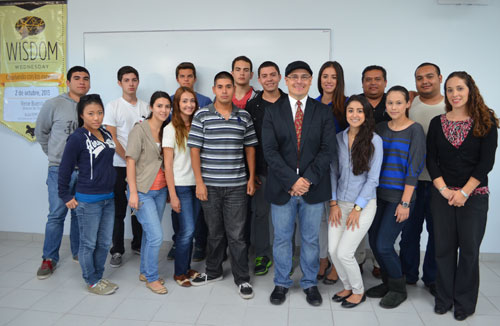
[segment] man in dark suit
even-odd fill
[[[329,177],[329,165],[336,152],[336,144],[333,114],[328,107],[308,97],[308,93],[312,79],[312,71],[308,64],[302,61],[295,61],[288,65],[285,72],[285,79],[289,94],[287,98],[267,108],[265,113],[262,131],[263,150],[268,166],[268,177],[265,191],[267,200],[271,203],[272,218],[274,229],[273,255],[275,262],[275,287],[270,298],[271,303],[280,304],[284,302],[289,288],[293,283],[289,275],[292,265],[292,239],[295,221],[297,215],[301,234],[301,243],[300,264],[303,274],[300,284],[306,294],[307,303],[316,306],[321,305],[322,298],[318,290],[316,276],[319,269],[319,235],[320,223],[324,207],[323,203],[331,198],[331,186]]]

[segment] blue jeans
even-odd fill
[[[288,288],[292,286],[293,282],[290,278],[290,273],[292,266],[292,238],[294,234],[295,222],[297,214],[301,236],[300,265],[303,275],[299,283],[304,290],[317,285],[317,281],[316,277],[319,270],[319,236],[320,224],[324,207],[324,203],[310,204],[304,201],[302,197],[298,196],[294,196],[284,205],[271,204],[272,220],[274,228],[274,234],[273,253],[275,265],[275,272],[274,281],[275,285]]]
[[[142,226],[143,232],[141,246],[141,254],[140,273],[144,275],[150,283],[159,279],[158,267],[159,255],[159,251],[163,241],[163,231],[161,223],[166,204],[167,194],[167,187],[157,190],[151,190],[146,193],[138,192],[139,202],[141,206],[136,212],[137,219]],[[129,197],[129,190],[126,195]]]
[[[425,256],[423,264],[423,274],[422,281],[427,285],[434,283],[436,278],[436,269],[434,235],[433,221],[431,211],[431,189],[433,185],[431,181],[418,181],[418,186],[416,190],[416,200],[414,209],[402,231],[400,245],[400,256],[403,274],[406,276],[406,280],[413,283],[418,281],[419,277],[420,253],[420,241],[424,220],[425,220],[428,237]]]
[[[76,210],[76,214],[78,218],[80,235],[79,261],[84,279],[88,285],[92,285],[98,282],[102,277],[104,271],[104,267],[108,251],[111,245],[114,222],[114,199],[108,199],[93,203],[79,202]]]
[[[394,248],[394,244],[408,219],[401,223],[396,222],[395,210],[400,203],[393,203],[381,199],[377,199],[377,210],[372,224],[369,230],[369,243],[375,257],[380,266],[382,272],[386,274],[389,278],[398,279],[403,276],[400,259]],[[410,215],[414,207],[414,201],[410,205]]]
[[[59,260],[59,251],[63,234],[64,227],[64,223],[68,210],[63,201],[59,198],[58,191],[58,176],[59,166],[49,166],[47,179],[46,183],[48,187],[49,213],[47,217],[48,219],[46,225],[42,259],[52,259],[56,264]],[[75,211],[71,210],[70,244],[72,255],[77,257],[79,250],[79,233],[78,220]],[[75,170],[71,176],[70,186],[70,190],[73,195],[75,194],[75,187],[78,173]]]
[[[190,269],[191,256],[196,223],[199,215],[200,207],[200,202],[196,197],[196,186],[176,186],[175,189],[181,204],[181,211],[178,215],[179,228],[176,237],[175,264],[175,275],[179,276],[187,273],[188,269]]]

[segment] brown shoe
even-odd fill
[[[193,279],[200,275],[200,273],[195,270],[189,269],[191,270],[188,270],[186,274],[187,278],[192,279]]]
[[[178,276],[174,275],[174,279],[177,283],[178,284],[182,287],[191,287],[192,285],[189,279],[186,275],[183,274]]]
[[[380,279],[381,277],[381,273],[380,268],[374,266],[372,271],[372,275],[376,278]]]

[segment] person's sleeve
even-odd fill
[[[333,158],[330,164],[330,175],[332,192],[331,196],[331,200],[337,200],[336,192],[340,175],[340,164],[339,160],[340,160],[339,154],[340,154],[338,150],[337,155],[332,156]],[[339,144],[338,137],[336,137],[337,141],[337,149],[339,149]],[[342,134],[340,134],[340,137],[342,137]]]
[[[194,116],[192,122],[190,130],[188,137],[187,146],[191,148],[202,148],[204,144],[204,129],[203,124],[201,120],[201,116],[200,112],[196,112]]]
[[[162,141],[162,147],[175,148],[175,144],[176,140],[175,135],[175,130],[171,124],[170,122],[164,129]]]
[[[53,112],[52,101],[49,100],[44,103],[37,117],[35,129],[35,134],[37,142],[40,144],[43,151],[48,156],[48,147],[49,137],[51,130],[53,122]]]
[[[423,170],[425,166],[426,145],[425,134],[422,127],[419,123],[414,123],[413,130],[412,129],[410,148],[408,167],[407,172],[405,178],[405,185],[416,186],[418,182],[418,178],[420,174]]]
[[[132,158],[134,161],[138,161],[142,151],[142,144],[143,140],[142,133],[140,129],[140,125],[136,124],[132,129],[128,137],[127,147],[125,156],[128,157]]]
[[[245,147],[252,146],[256,146],[258,145],[258,141],[255,130],[253,122],[251,116],[247,113],[248,114],[246,126],[246,129],[244,137],[244,145]]]
[[[319,152],[311,163],[304,172],[303,176],[312,182],[313,185],[318,184],[322,178],[326,177],[325,174],[329,171],[331,160],[331,158],[337,155],[336,131],[334,127],[333,112],[330,110],[324,109],[325,111],[322,118],[322,134],[320,148]],[[316,108],[320,110],[322,108]]]
[[[299,178],[295,170],[291,168],[285,162],[279,151],[279,146],[275,132],[274,124],[270,110],[274,109],[273,105],[266,108],[262,128],[262,145],[264,156],[269,168],[279,181],[282,188],[283,189],[288,192]]]
[[[372,157],[370,161],[370,168],[367,174],[367,178],[365,183],[361,189],[359,194],[354,203],[363,208],[367,205],[368,201],[373,198],[371,196],[377,187],[379,183],[380,173],[383,160],[383,141],[378,135],[374,134],[373,136],[372,143],[374,147],[374,152]]]
[[[433,180],[442,176],[442,173],[438,161],[438,150],[437,139],[439,131],[441,127],[440,119],[439,116],[432,119],[430,123],[426,139],[427,149],[426,166],[430,176],[432,181]]]
[[[492,170],[494,163],[497,146],[497,141],[498,133],[495,121],[493,121],[492,125],[489,132],[481,139],[480,152],[480,159],[478,164],[474,169],[472,173],[472,177],[482,182],[486,179],[488,173]]]
[[[115,127],[117,126],[116,119],[116,111],[114,106],[109,103],[105,106],[105,112],[102,125],[107,125]]]
[[[62,201],[66,203],[71,200],[74,196],[71,194],[70,187],[71,176],[74,170],[77,165],[80,152],[80,143],[75,133],[69,137],[64,149],[63,155],[59,166],[58,175],[58,194]]]

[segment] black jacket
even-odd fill
[[[262,146],[262,127],[266,108],[274,104],[267,101],[262,98],[263,93],[261,90],[256,97],[248,102],[246,109],[250,114],[252,118],[255,130],[259,143],[259,144],[256,148],[256,175],[267,175],[267,165],[264,156]],[[287,98],[287,94],[285,94],[280,88],[279,90],[281,95],[279,99],[275,103]]]
[[[288,192],[300,177],[304,177],[312,182],[310,189],[303,197],[307,203],[312,204],[323,202],[331,199],[330,162],[336,154],[336,136],[332,111],[327,106],[308,97],[306,104],[301,136],[299,170],[297,175],[297,162],[298,158],[297,143],[294,121],[289,99],[287,98],[266,108],[262,130],[263,149],[265,158],[268,165],[268,177],[265,191],[266,199],[273,204],[282,205],[287,203],[291,197]]]

